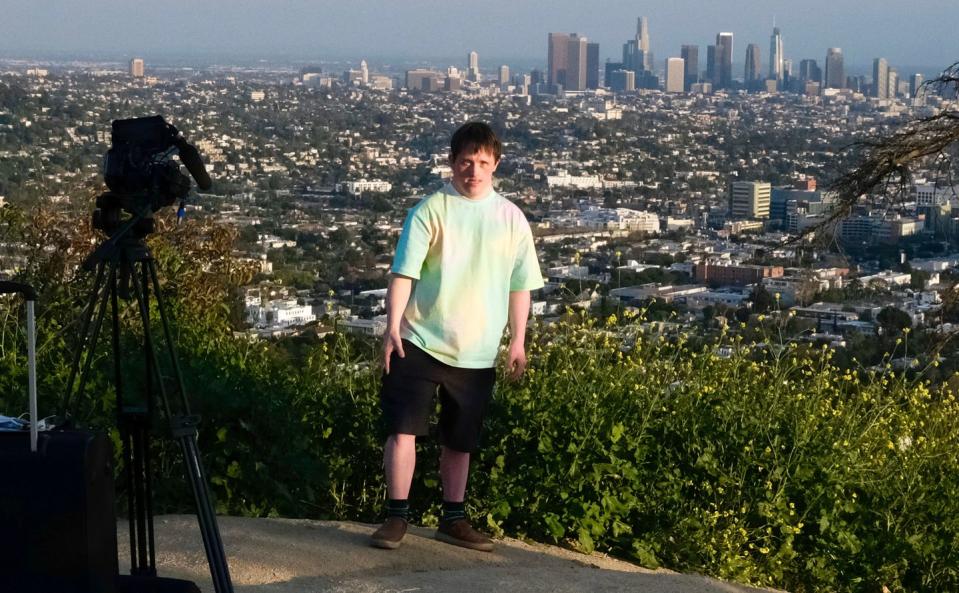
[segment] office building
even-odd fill
[[[744,72],[744,81],[747,88],[758,88],[758,83],[762,80],[761,67],[760,48],[758,44],[749,44],[746,50],[746,54]]]
[[[631,92],[635,90],[635,74],[632,70],[620,69],[610,72],[608,82],[610,89],[616,92]]]
[[[510,76],[510,71],[508,65],[501,65],[499,69],[499,85],[505,85],[509,84]]]
[[[480,81],[480,75],[478,61],[478,54],[475,50],[468,53],[468,58],[467,79],[476,82]]]
[[[710,83],[715,87],[718,83],[718,77],[716,63],[716,45],[707,45],[707,61],[705,77],[705,81]]]
[[[638,17],[637,21],[636,44],[637,52],[634,66],[634,70],[651,71],[653,68],[653,58],[650,47],[648,28],[648,17]]]
[[[873,65],[872,88],[872,96],[880,99],[884,99],[888,97],[889,81],[889,69],[888,62],[883,58],[875,58]]]
[[[586,90],[587,55],[587,49],[588,41],[586,37],[570,33],[567,52],[566,84],[563,89],[571,91],[582,91]]]
[[[910,84],[910,98],[918,98],[922,92],[922,87],[924,78],[921,73],[916,73],[911,77]]]
[[[730,216],[734,219],[768,219],[770,214],[771,184],[764,182],[732,182],[730,192]]]
[[[443,83],[443,74],[427,69],[415,69],[406,71],[405,78],[405,87],[409,90],[414,91],[418,90],[427,91],[437,91]]]
[[[570,37],[570,34],[564,33],[548,33],[548,57],[547,84],[556,86],[561,85],[565,86],[568,50]]]
[[[548,81],[550,85],[571,91],[582,91],[586,89],[587,55],[587,38],[575,33],[549,33],[548,40]]]
[[[364,86],[368,85],[370,81],[368,64],[365,60],[361,60],[360,67],[360,74],[362,83]]]
[[[699,45],[682,45],[681,52],[681,56],[684,61],[685,72],[684,91],[689,91],[692,85],[698,83],[700,77],[699,68],[698,53]]]
[[[841,48],[829,48],[827,52],[825,68],[825,75],[823,88],[833,88],[840,89],[845,87],[845,75],[843,54]]]
[[[637,28],[636,37],[638,49],[645,52],[649,52],[650,48],[649,42],[648,25],[648,17],[638,17],[637,22]]]
[[[890,68],[888,69],[887,92],[887,98],[895,98],[898,96],[899,78],[897,70]]]
[[[685,64],[683,58],[672,57],[666,59],[666,74],[665,91],[669,93],[680,93],[684,92],[685,73]]]
[[[799,78],[801,82],[814,82],[818,83],[822,82],[822,72],[815,59],[805,59],[800,61]]]
[[[768,78],[777,82],[777,86],[781,88],[784,76],[784,67],[783,42],[779,27],[774,27],[770,40],[769,69]]]
[[[145,71],[144,60],[140,58],[132,58],[129,64],[129,72],[131,77],[138,78],[143,78],[145,75]]]
[[[716,68],[718,71],[718,88],[731,88],[733,79],[732,74],[733,38],[733,33],[725,32],[717,33],[715,54]]]
[[[599,65],[599,43],[587,43],[586,72],[586,88],[593,90],[600,88],[599,79],[600,66]]]
[[[608,58],[604,66],[604,86],[608,88],[612,86],[611,85],[612,73],[618,70],[626,69],[622,62],[612,62]]]

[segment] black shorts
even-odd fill
[[[478,447],[483,420],[492,396],[495,379],[495,368],[473,369],[454,367],[437,360],[404,338],[403,345],[405,357],[401,358],[395,350],[391,355],[389,375],[383,372],[380,399],[388,434],[410,434],[421,436],[428,435],[430,418],[435,405],[434,396],[439,391],[440,401],[439,432],[440,443],[455,451],[474,452]]]

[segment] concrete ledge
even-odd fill
[[[535,593],[558,592],[703,593],[738,593],[764,591],[698,576],[647,570],[629,563],[599,555],[587,556],[552,546],[529,544],[513,539],[496,540],[497,547],[493,553],[475,552],[433,540],[433,529],[412,526],[400,549],[390,551],[370,547],[368,538],[375,526],[353,523],[282,519],[218,518],[236,593],[401,593],[412,592],[435,593]],[[193,580],[206,592],[214,593],[196,519],[192,514],[156,517],[157,559],[159,575]],[[118,524],[121,572],[129,570],[129,539],[126,522]]]

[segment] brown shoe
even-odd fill
[[[494,546],[492,540],[484,534],[474,529],[466,519],[459,519],[448,523],[441,521],[440,525],[435,534],[435,539],[447,543],[475,550],[488,552],[493,550]]]
[[[386,519],[382,526],[375,531],[371,537],[371,545],[375,547],[386,549],[395,549],[399,547],[407,529],[407,521],[400,517],[392,516]]]

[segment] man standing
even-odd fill
[[[458,129],[451,138],[451,182],[413,207],[406,218],[393,263],[387,297],[387,328],[383,343],[384,369],[381,392],[381,403],[389,434],[385,444],[384,461],[389,501],[386,522],[371,536],[374,547],[397,549],[406,531],[409,509],[407,501],[415,465],[415,437],[426,435],[435,394],[439,394],[441,406],[439,429],[441,448],[440,467],[444,508],[435,539],[476,550],[491,551],[494,547],[489,537],[473,529],[465,516],[464,501],[471,453],[477,449],[484,415],[492,395],[495,378],[495,363],[504,327],[509,324],[510,342],[505,363],[510,379],[519,380],[526,368],[525,333],[530,304],[530,291],[544,286],[530,228],[521,210],[493,190],[493,175],[501,157],[501,143],[485,123],[469,122]]]

